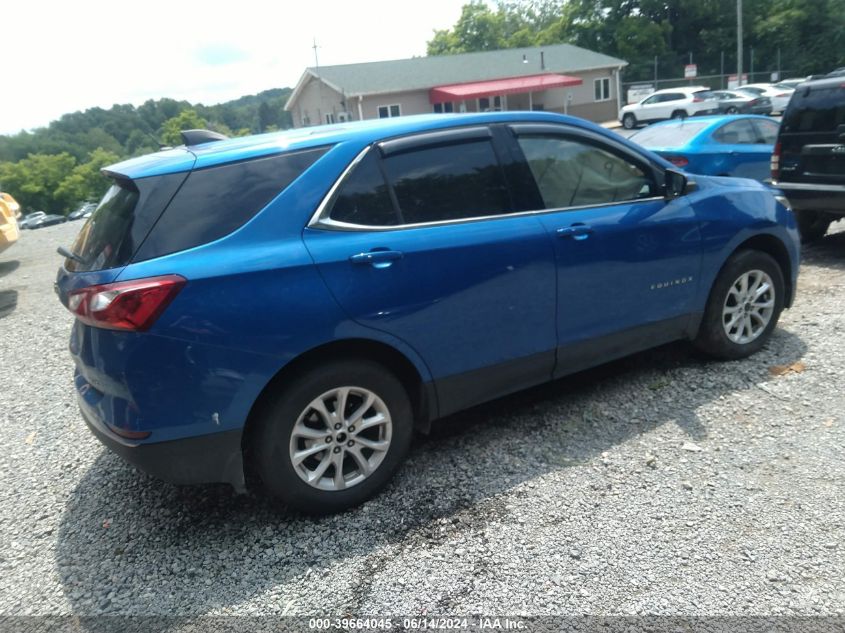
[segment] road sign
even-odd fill
[[[685,65],[684,72],[684,78],[688,79],[697,78],[697,64],[689,64]]]
[[[728,89],[732,90],[737,88],[741,85],[737,80],[737,75],[729,75],[728,80]],[[748,74],[743,72],[742,79],[742,85],[748,84]]]

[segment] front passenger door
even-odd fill
[[[560,375],[620,355],[685,336],[698,282],[701,255],[698,223],[694,212],[683,196],[668,202],[662,197],[662,173],[626,147],[611,142],[598,135],[556,125],[521,124],[512,126],[518,147],[527,163],[546,210],[538,216],[555,244],[557,272],[557,323],[558,353],[556,373]]]

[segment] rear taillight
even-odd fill
[[[779,178],[780,161],[781,151],[781,143],[777,142],[774,147],[770,163],[771,179],[776,182]]]
[[[695,103],[699,103],[704,101],[705,100],[699,97],[693,97],[692,102]]]
[[[761,100],[759,99],[752,99],[754,100],[750,101],[749,105],[755,105],[759,104]]]
[[[176,275],[163,276],[88,287],[69,293],[67,307],[79,320],[91,326],[109,329],[131,331],[143,331],[149,329],[186,283],[183,277]]]
[[[781,93],[781,94],[774,95],[779,98],[791,96],[790,95],[789,93]]]
[[[682,156],[670,156],[666,159],[674,165],[680,167],[684,167],[689,164],[689,160]]]

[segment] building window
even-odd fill
[[[610,99],[610,77],[605,77],[594,80],[594,101],[605,101]]]
[[[328,124],[333,124],[336,122],[334,113],[326,113],[325,116],[325,123]]]
[[[453,102],[446,102],[444,103],[438,103],[434,104],[433,109],[434,113],[451,113],[454,111]]]
[[[401,109],[399,104],[393,104],[387,105],[378,106],[378,114],[379,118],[388,118],[397,117],[401,115]]]
[[[501,111],[502,109],[502,101],[501,96],[497,95],[491,98],[489,97],[482,97],[478,99],[478,112]]]

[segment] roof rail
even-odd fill
[[[228,137],[222,134],[208,130],[202,129],[193,129],[189,130],[184,130],[179,133],[185,146],[191,146],[228,139]]]

